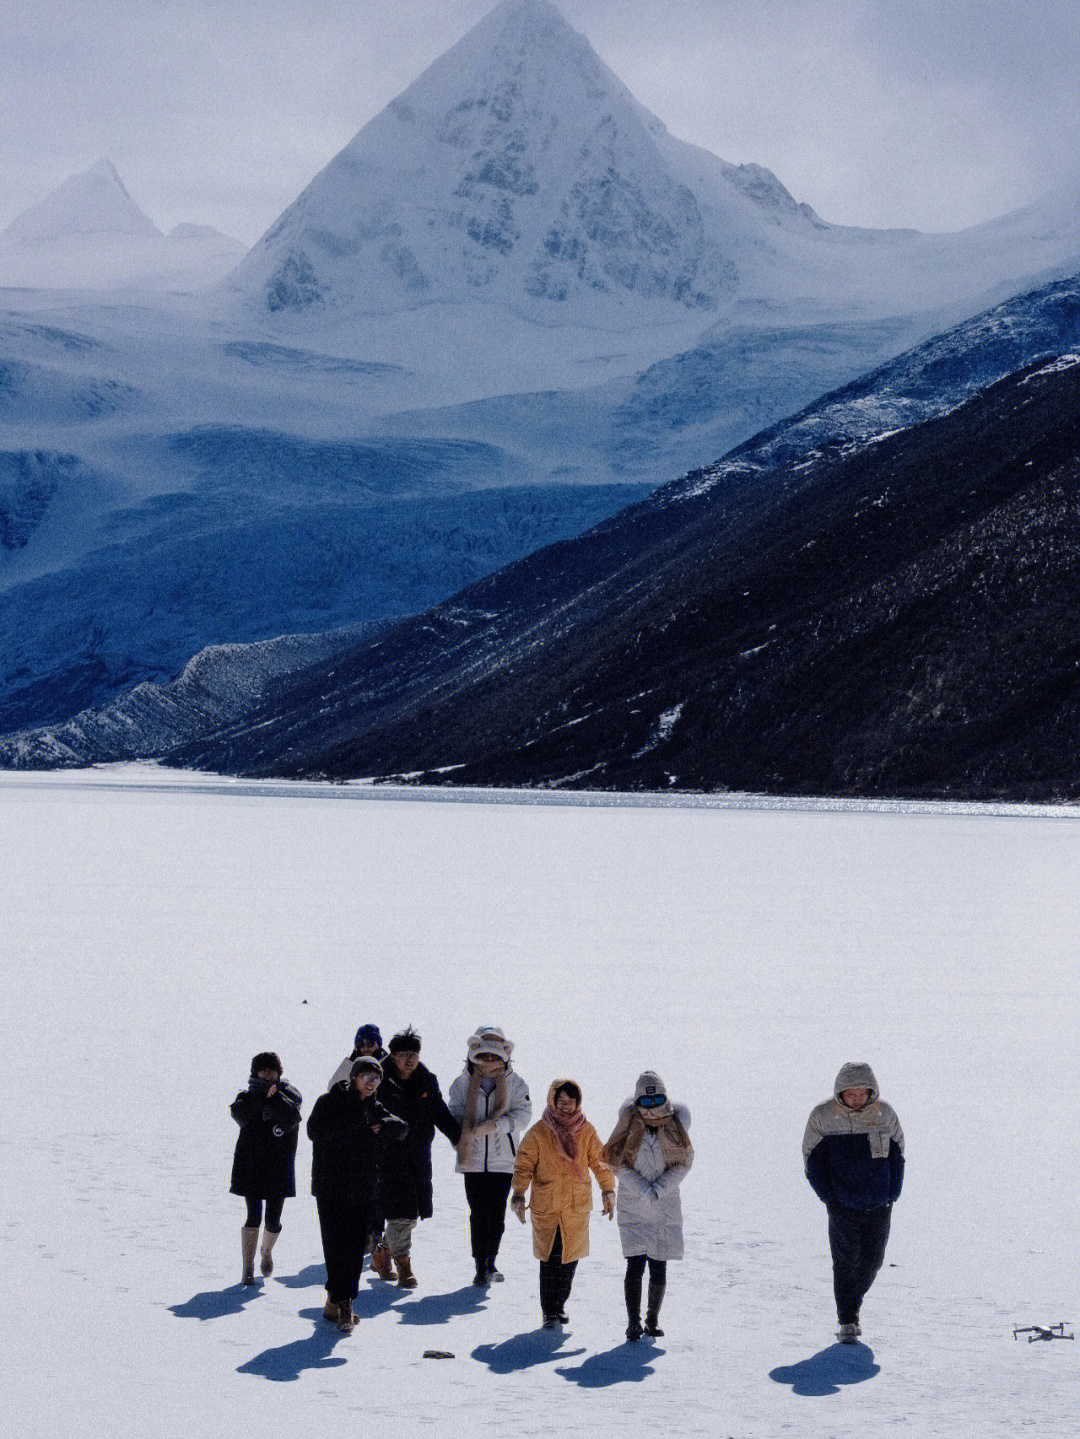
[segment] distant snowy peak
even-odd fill
[[[89,169],[70,177],[41,201],[24,211],[0,235],[0,285],[50,289],[62,288],[97,290],[198,288],[215,283],[228,273],[244,255],[246,246],[207,225],[180,223],[166,237],[135,203],[110,160],[102,159]]]
[[[699,199],[669,161],[666,127],[646,111],[555,8],[538,0],[506,0],[438,60],[350,142],[257,244],[235,276],[237,285],[269,312],[320,309],[383,311],[435,299],[494,299],[556,313],[559,306],[596,316],[623,309],[629,319],[659,302],[677,310],[712,310],[737,281],[737,267],[721,247]],[[730,206],[748,214],[763,203],[747,178],[726,186]],[[744,213],[738,231],[753,228]]]
[[[43,199],[22,212],[2,233],[5,240],[28,245],[50,244],[75,235],[107,235],[160,236],[161,232],[132,199],[114,166],[106,159],[102,159],[89,169],[71,176]]]

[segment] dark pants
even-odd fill
[[[265,1221],[266,1232],[279,1233],[281,1229],[281,1217],[285,1197],[266,1198]],[[244,1196],[247,1207],[246,1227],[257,1229],[262,1221],[263,1211],[263,1199]]]
[[[504,1231],[507,1201],[512,1181],[512,1174],[484,1172],[464,1174],[465,1190],[470,1212],[470,1225],[472,1253],[475,1260],[493,1259],[497,1256]]]
[[[327,1276],[327,1290],[330,1299],[336,1303],[356,1299],[365,1250],[372,1224],[372,1205],[366,1202],[352,1203],[318,1196],[316,1200]]]
[[[624,1294],[628,1317],[632,1321],[639,1320],[644,1270],[647,1262],[649,1269],[649,1307],[651,1313],[658,1312],[666,1284],[666,1261],[657,1261],[642,1255],[627,1258],[624,1282]]]
[[[540,1297],[542,1313],[545,1318],[557,1316],[563,1311],[570,1295],[578,1261],[562,1263],[562,1239],[560,1227],[556,1233],[550,1256],[546,1261],[540,1261]]]
[[[861,1211],[838,1207],[829,1209],[829,1237],[833,1266],[834,1288],[839,1324],[857,1323],[862,1301],[882,1265],[890,1229],[891,1205],[870,1211]]]

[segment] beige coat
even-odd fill
[[[589,1253],[589,1221],[592,1208],[592,1190],[589,1171],[594,1175],[602,1193],[614,1192],[614,1177],[611,1169],[601,1158],[601,1142],[593,1126],[586,1122],[578,1137],[578,1156],[575,1162],[570,1160],[551,1128],[541,1120],[529,1129],[521,1141],[513,1174],[512,1191],[515,1197],[524,1196],[531,1184],[530,1210],[532,1222],[534,1256],[541,1260],[549,1259],[557,1229],[562,1231],[562,1261],[568,1263],[581,1259]]]

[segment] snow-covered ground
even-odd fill
[[[0,779],[0,890],[5,1118],[2,1134],[5,1431],[14,1435],[310,1435],[342,1426],[414,1434],[650,1434],[734,1436],[1073,1435],[1080,1420],[1077,1343],[1013,1343],[1012,1324],[1077,1319],[1080,1164],[1072,1110],[1080,1035],[1080,817],[1020,814],[395,802],[392,796],[169,780],[159,789]],[[226,1110],[257,1048],[277,1047],[309,1107],[362,1020],[391,1028],[412,1020],[445,1087],[458,1069],[465,1035],[481,1020],[505,1025],[536,1101],[556,1073],[574,1073],[603,1134],[640,1068],[654,1065],[693,1110],[697,1163],[684,1188],[688,1261],[672,1267],[662,1342],[625,1346],[617,1233],[599,1217],[571,1299],[571,1331],[556,1338],[538,1332],[536,1276],[526,1231],[511,1223],[502,1259],[508,1282],[481,1296],[470,1287],[463,1198],[447,1143],[436,1137],[436,1217],[417,1233],[415,1294],[363,1280],[358,1331],[344,1339],[319,1319],[323,1288],[305,1137],[272,1280],[253,1292],[238,1288],[240,1201],[225,1193],[235,1130]],[[908,1175],[883,1273],[865,1305],[866,1346],[835,1348],[823,1212],[802,1177],[799,1147],[804,1120],[844,1060],[869,1058],[908,1133]],[[454,1360],[423,1359],[425,1348],[453,1351]]]

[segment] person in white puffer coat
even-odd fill
[[[622,1105],[617,1124],[603,1152],[617,1176],[617,1216],[623,1253],[627,1260],[624,1288],[628,1320],[626,1337],[633,1342],[645,1335],[661,1337],[658,1318],[666,1287],[666,1266],[668,1260],[681,1260],[684,1252],[680,1186],[693,1162],[694,1152],[688,1136],[690,1113],[686,1106],[669,1101],[663,1081],[654,1071],[644,1071],[637,1080],[634,1096]],[[649,1267],[648,1309],[644,1326],[641,1321],[642,1282],[646,1263]]]
[[[527,1084],[511,1067],[510,1059],[513,1046],[499,1027],[481,1026],[468,1038],[466,1068],[451,1085],[447,1097],[448,1108],[462,1126],[456,1170],[463,1174],[470,1213],[471,1246],[476,1268],[473,1283],[480,1287],[503,1278],[495,1263],[505,1226],[506,1209],[520,1136],[531,1122],[532,1104]]]

